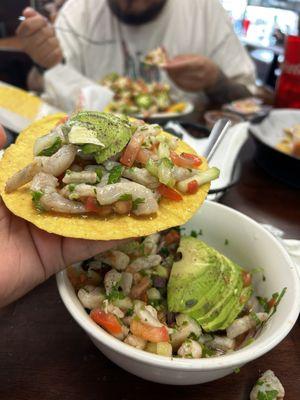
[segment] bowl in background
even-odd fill
[[[290,109],[275,109],[270,112],[268,116],[258,123],[251,123],[249,126],[249,131],[254,140],[256,147],[256,161],[264,170],[272,176],[289,185],[300,189],[300,158],[285,153],[276,148],[276,146],[285,135],[283,129],[291,127],[296,124],[300,124],[300,110]]]
[[[106,332],[94,322],[90,318],[79,301],[65,271],[57,273],[57,282],[60,295],[66,307],[75,320],[89,336],[98,349],[117,365],[138,376],[151,381],[167,384],[180,385],[198,384],[218,379],[232,373],[237,368],[263,355],[282,341],[292,328],[299,314],[300,300],[300,286],[297,271],[286,251],[274,237],[255,221],[240,213],[221,204],[206,201],[202,207],[185,226],[187,234],[192,230],[203,230],[200,238],[245,268],[250,270],[259,267],[263,268],[266,280],[258,279],[254,284],[258,295],[270,297],[274,292],[280,292],[285,286],[287,290],[275,314],[263,328],[260,334],[254,343],[236,352],[219,357],[203,359],[191,359],[169,358],[156,355],[134,348],[118,340]]]

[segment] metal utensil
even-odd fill
[[[115,44],[117,40],[111,39],[100,41],[93,40],[88,37],[84,35],[82,35],[69,28],[57,27],[59,26],[52,25],[52,26],[55,31],[59,31],[69,33],[75,37],[79,38],[92,45],[100,46],[110,44]],[[17,20],[21,22],[26,20],[27,19],[23,16],[19,16]]]
[[[209,161],[210,161],[216,150],[223,139],[228,130],[231,125],[231,121],[229,119],[223,118],[216,122],[209,136],[208,141],[207,147],[203,153],[203,156]]]

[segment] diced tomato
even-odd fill
[[[165,241],[167,245],[168,245],[179,242],[180,238],[180,234],[177,230],[173,229],[169,231],[164,238]]]
[[[195,168],[199,167],[202,163],[202,160],[197,156],[193,154],[185,153],[181,153],[180,155],[173,151],[171,151],[170,154],[172,162],[177,166],[185,168]]]
[[[85,206],[87,211],[90,212],[98,212],[99,208],[100,208],[97,202],[96,198],[92,197],[93,196],[89,196],[85,198]]]
[[[151,151],[147,149],[141,148],[138,153],[136,157],[136,161],[140,162],[141,164],[146,165],[146,164],[149,159],[153,154]]]
[[[147,324],[145,324],[135,319],[134,318],[131,322],[130,327],[130,331],[135,335],[146,340],[154,343],[165,342],[169,342],[169,336],[167,328],[165,326],[159,327],[154,327]]]
[[[268,302],[268,306],[270,310],[274,307],[276,303],[276,300],[273,296]]]
[[[131,168],[138,154],[142,144],[145,138],[141,135],[133,135],[130,141],[126,147],[125,150],[120,159],[120,162],[124,165]]]
[[[114,335],[119,334],[122,332],[122,327],[120,323],[115,315],[111,313],[105,313],[103,310],[99,309],[93,309],[90,314],[90,316],[93,320],[95,322],[103,328],[110,333]]]
[[[67,115],[63,117],[58,121],[58,122],[56,126],[62,125],[63,124],[67,122],[69,118],[69,116]]]
[[[158,192],[164,197],[174,201],[181,201],[183,198],[180,193],[166,186],[167,185],[160,184],[158,188]]]
[[[198,182],[196,180],[192,180],[192,181],[188,183],[187,188],[187,193],[189,194],[193,194],[197,193],[197,192],[199,188]]]
[[[251,285],[252,281],[252,277],[250,273],[245,271],[242,271],[243,286],[246,287]]]

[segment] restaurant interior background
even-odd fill
[[[283,60],[283,53],[284,39],[286,35],[297,35],[300,30],[300,0],[220,0],[231,19],[236,33],[249,52],[256,65],[257,71],[257,84],[273,88],[280,73],[279,65]],[[61,0],[18,0],[14,1],[8,0],[1,0],[0,11],[0,79],[21,87],[26,88],[26,76],[32,64],[29,58],[24,54],[10,50],[19,49],[20,45],[18,40],[14,39],[14,32],[19,22],[18,18],[25,6],[31,5],[54,21],[56,13],[65,1]]]
[[[175,105],[191,105],[192,112],[168,115],[153,121],[191,146],[202,156],[209,147],[212,127],[222,116],[230,118],[232,124],[208,164],[221,171],[220,177],[212,182],[204,208],[204,221],[192,218],[191,232],[206,242],[210,235],[224,253],[229,253],[252,265],[254,277],[274,286],[272,298],[260,297],[272,311],[282,298],[278,293],[285,285],[289,289],[275,315],[276,325],[268,324],[261,352],[257,356],[256,343],[246,330],[243,340],[247,345],[253,343],[254,351],[250,348],[248,361],[243,360],[228,372],[218,375],[217,379],[204,371],[207,376],[199,386],[202,370],[192,369],[194,378],[183,387],[158,384],[154,382],[179,384],[173,376],[164,381],[164,366],[152,369],[156,376],[151,383],[138,377],[146,377],[139,370],[132,376],[109,360],[115,360],[108,351],[98,351],[90,341],[86,322],[81,323],[82,331],[63,306],[65,299],[59,297],[55,275],[0,311],[0,365],[6,366],[0,369],[0,399],[10,400],[103,399],[133,400],[140,399],[207,400],[248,400],[251,389],[262,371],[272,369],[284,386],[288,399],[299,400],[300,325],[298,321],[288,335],[298,316],[300,289],[296,273],[300,262],[300,213],[299,200],[300,178],[300,52],[294,51],[294,45],[300,47],[300,0],[220,0],[228,14],[234,30],[256,66],[256,86],[253,77],[250,91],[243,98],[225,99],[229,90],[227,86],[215,104],[208,98],[207,104],[188,103],[188,92]],[[0,0],[0,132],[3,124],[7,137],[5,150],[0,150],[1,163],[10,161],[10,156],[26,136],[33,140],[49,122],[39,121],[33,128],[27,127],[44,116],[67,110],[49,103],[42,97],[45,93],[35,91],[27,85],[29,72],[38,67],[24,51],[15,33],[23,10],[28,4],[54,22],[60,9],[67,0]],[[66,84],[62,78],[57,80],[58,93],[77,101],[78,97],[69,95],[69,80]],[[64,291],[65,282],[71,287],[62,270],[57,280]],[[74,101],[69,115],[75,111],[88,109]],[[283,97],[290,105],[277,103],[280,84]],[[133,359],[128,358],[129,362],[120,365],[132,373]],[[90,91],[91,100],[102,100],[101,94]],[[58,129],[62,119],[60,114],[52,117]],[[6,148],[17,139],[19,132],[23,132],[17,145]],[[190,371],[186,367],[180,375],[181,382]],[[239,54],[245,54],[238,41],[234,38]],[[168,284],[164,274],[157,285]],[[96,78],[91,83],[106,90]],[[191,159],[195,160],[195,154],[180,153]],[[98,205],[92,202],[92,212],[98,212]],[[106,57],[99,56],[109,61],[107,68],[111,68],[111,57]],[[72,295],[79,305],[82,316],[81,306],[72,288]],[[19,210],[23,213],[23,202],[18,200]],[[291,51],[287,51],[289,39],[292,39]],[[9,274],[16,277],[20,270],[14,275],[8,263]],[[107,230],[104,218],[99,225]],[[54,251],[50,262],[57,263]],[[70,183],[70,199],[75,185]],[[176,4],[184,4],[190,0],[179,0]],[[6,244],[0,234],[2,250]],[[68,223],[59,223],[61,231]],[[32,150],[27,144],[28,153],[32,158]],[[174,214],[180,214],[180,203]],[[4,181],[0,173],[0,189]],[[103,108],[92,108],[106,111],[107,102]],[[68,67],[63,61],[58,67]],[[19,260],[24,258],[21,248]],[[79,232],[79,228],[74,224],[74,231]],[[147,119],[143,113],[137,117]],[[232,61],[232,53],[226,52]],[[31,195],[28,205],[31,211]],[[288,64],[291,73],[285,69]],[[167,185],[159,185],[168,190]],[[15,106],[20,113],[14,112]]]

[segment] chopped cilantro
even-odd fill
[[[133,308],[129,308],[126,312],[125,315],[126,317],[131,316],[133,315],[134,311],[134,309]]]
[[[199,236],[202,236],[203,234],[202,229],[200,229],[198,233]]]
[[[123,168],[121,165],[116,165],[111,171],[108,178],[108,184],[113,184],[119,182],[120,179],[122,174]]]
[[[31,192],[32,196],[32,200],[36,209],[41,212],[45,210],[44,209],[41,204],[40,201],[40,200],[44,193],[41,191],[33,191]]]
[[[263,311],[267,313],[271,310],[269,310],[268,299],[264,297],[257,296],[257,299],[259,303],[262,307],[265,310]]]
[[[145,199],[143,198],[135,198],[137,199],[133,200],[132,205],[132,210],[136,210],[139,204],[141,204],[145,202]]]
[[[258,318],[255,312],[251,312],[250,315],[251,318],[255,321],[256,325],[260,325],[261,323],[260,319]]]
[[[159,252],[162,256],[167,257],[169,256],[169,251],[167,247],[162,247]]]
[[[240,374],[240,368],[238,367],[234,369],[234,373],[238,374],[239,372]]]
[[[126,194],[121,195],[118,200],[121,201],[131,201],[132,199],[132,195],[130,194],[124,193]]]
[[[110,292],[108,296],[108,300],[111,301],[124,299],[124,294],[120,291],[119,290],[118,286],[113,286],[113,287]]]
[[[224,245],[228,245],[229,243],[228,239],[225,239]]]
[[[244,343],[243,347],[245,347],[253,343],[255,340],[252,336],[251,338],[250,338]]]
[[[211,348],[204,344],[201,344],[202,350],[202,357],[204,358],[208,358],[215,355],[215,350],[211,349]]]
[[[276,390],[271,390],[269,391],[264,392],[260,391],[259,390],[258,395],[257,399],[260,400],[276,400],[278,395],[278,391]]]
[[[103,175],[103,172],[101,168],[99,168],[95,169],[95,170],[97,177],[97,182],[98,184],[101,180]]]
[[[71,193],[74,192],[76,185],[77,184],[71,183],[73,184],[69,184],[68,187],[68,188]]]
[[[49,157],[51,156],[59,150],[62,144],[62,139],[59,137],[57,137],[54,142],[52,146],[41,151],[38,155],[39,156],[45,156]]]
[[[198,336],[193,332],[192,331],[188,337],[189,339],[197,341],[199,337],[200,336]]]
[[[153,307],[155,308],[159,308],[160,307],[162,303],[161,299],[155,299],[153,300],[148,300],[149,304]]]
[[[197,238],[197,236],[198,236],[196,231],[194,230],[192,230],[190,234],[191,237]]]

